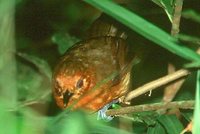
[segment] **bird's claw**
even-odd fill
[[[111,116],[107,116],[106,113],[106,112],[112,105],[113,104],[118,103],[118,100],[115,100],[106,105],[101,109],[98,111],[97,120],[102,120],[109,121],[113,119],[115,117]]]

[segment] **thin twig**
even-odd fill
[[[42,101],[36,100],[33,100],[24,102],[23,103],[18,105],[13,108],[8,109],[9,112],[13,112],[19,110],[21,108],[22,108],[36,104],[42,103]]]
[[[177,93],[180,89],[185,80],[186,79],[181,79],[177,81],[172,83],[165,87],[164,91],[163,102],[168,102],[172,101]],[[169,63],[168,66],[168,74],[171,74],[175,72],[176,70],[175,71],[175,67],[174,65]]]
[[[179,28],[181,16],[183,1],[184,0],[175,0],[174,5],[174,11],[172,23],[171,34],[172,36],[176,36],[179,32]],[[166,87],[164,93],[163,101],[165,102],[169,102],[173,100],[175,96],[180,89],[181,85],[184,83],[185,79],[181,79],[167,86]],[[168,65],[168,74],[171,74],[175,72],[176,70],[174,65],[170,63]]]
[[[190,122],[187,126],[180,134],[185,134],[187,132],[192,132],[193,122],[194,121],[190,121]]]
[[[174,7],[175,5],[174,9],[174,13],[172,21],[172,25],[171,34],[173,36],[177,35],[179,33],[179,29],[181,14],[182,10],[183,0],[175,0]]]
[[[153,111],[160,109],[166,108],[169,109],[170,108],[174,109],[172,108],[188,109],[193,109],[194,107],[195,101],[191,101],[193,100],[189,101],[181,101],[165,103],[159,103],[149,104],[133,106],[125,107],[118,109],[113,109],[106,111],[106,115],[109,116],[111,116],[123,114],[129,114],[135,112]]]
[[[172,74],[170,74],[166,76],[162,77],[158,79],[148,83],[128,93],[128,94],[125,98],[125,102],[127,102],[134,98],[135,98],[145,93],[155,89],[159,87],[169,83],[175,80],[185,77],[191,73],[189,71],[184,69],[181,69],[177,71]]]

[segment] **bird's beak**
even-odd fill
[[[71,93],[67,91],[63,93],[63,101],[64,107],[66,107],[69,100],[73,94],[74,93]]]

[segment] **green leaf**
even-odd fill
[[[180,40],[189,42],[193,43],[200,44],[200,38],[198,37],[196,37],[188,35],[183,34],[179,34],[175,36],[177,37],[175,38],[178,38]]]
[[[181,112],[181,115],[189,122],[192,120],[193,114],[191,110],[189,111],[191,112]]]
[[[88,113],[84,113],[80,111],[75,111],[77,112],[73,112],[69,113],[63,112],[57,116],[52,119],[49,120],[48,129],[51,132],[47,132],[51,134],[57,133],[66,134],[97,134],[130,134],[130,133],[124,130],[121,130],[114,127],[110,127],[109,124],[102,121],[97,120],[97,116],[96,114],[92,114],[88,115]]]
[[[61,55],[65,53],[65,51],[71,47],[72,46],[80,40],[75,37],[73,37],[66,33],[65,34],[63,33],[56,33],[54,36],[53,34],[52,41],[58,45],[58,50]]]
[[[155,125],[157,121],[156,121],[159,115],[155,112],[153,111],[148,111],[146,112],[137,112],[132,115],[132,117],[134,120],[132,121],[136,122],[140,122],[144,123],[149,126],[151,126]]]
[[[0,0],[0,120],[1,118],[0,125],[0,133],[3,134],[14,134],[18,132],[18,124],[16,116],[16,113],[8,112],[6,111],[10,108],[13,108],[17,103],[17,97],[16,78],[16,72],[17,74],[15,55],[14,56],[15,50],[15,42],[14,27],[15,23],[14,18],[15,18],[14,14],[15,8],[15,0],[8,0],[10,1],[4,0]]]
[[[17,53],[17,54],[19,57],[17,64],[18,62],[18,67],[17,84],[18,92],[20,92],[19,96],[18,94],[18,99],[24,101],[21,101],[19,105],[26,102],[33,101],[43,100],[47,101],[50,99],[51,87],[51,75],[52,75],[50,67],[46,61],[39,58],[35,56],[26,54],[24,53]]]
[[[52,72],[48,63],[44,60],[38,57],[24,53],[19,53],[18,51],[17,55],[21,57],[25,60],[33,64],[39,71],[41,73],[46,76],[49,80],[51,80]]]
[[[20,122],[20,129],[19,134],[31,134],[40,133],[44,133],[45,130],[47,126],[46,127],[47,117],[41,115],[37,112],[32,109],[28,107],[24,107],[26,108],[22,108],[18,111],[18,115],[16,116],[18,119],[19,124]],[[13,134],[15,134],[14,132]]]
[[[77,134],[84,133],[88,133],[87,130],[87,125],[89,124],[84,124],[84,120],[83,116],[79,113],[75,113],[71,114],[71,117],[67,118],[65,118],[65,119],[62,126],[62,130],[61,134]]]
[[[194,62],[186,64],[185,63],[184,68],[200,68],[200,62]]]
[[[147,134],[166,134],[166,132],[164,128],[158,123],[156,123],[156,125],[152,127],[148,127]]]
[[[122,129],[118,129],[113,127],[111,127],[107,125],[96,125],[98,126],[94,126],[93,132],[95,133],[106,134],[137,134],[135,133],[131,133],[126,131]]]
[[[196,92],[195,105],[194,116],[194,120],[193,133],[195,134],[199,134],[200,132],[200,128],[199,130],[200,126],[200,70],[198,70],[197,73],[196,88]]]
[[[162,115],[162,117],[161,115],[159,119],[158,117],[158,120],[166,130],[167,132],[167,134],[178,134],[184,129],[182,124],[180,122],[175,115]]]
[[[174,0],[152,0],[152,1],[164,9],[171,22],[172,22],[174,7]]]
[[[116,4],[111,1],[107,0],[103,0],[99,1],[95,0],[83,0],[86,2],[100,9],[117,20],[125,25],[131,29],[137,32],[142,35],[146,38],[152,41],[162,47],[183,58],[188,59],[186,60],[198,61],[200,60],[200,56],[194,52],[190,49],[182,45],[177,43],[175,38],[172,37],[168,34],[156,26],[140,17],[132,12]]]
[[[0,120],[1,118],[0,125],[0,130],[1,130],[0,132],[3,133],[8,134],[6,133],[10,134],[14,134],[18,132],[19,130],[19,125],[18,125],[19,123],[16,116],[16,113],[12,112],[10,112],[8,111],[8,107],[7,103],[4,102],[6,101],[1,98],[0,99]]]
[[[182,16],[185,18],[190,19],[198,23],[200,23],[200,14],[195,11],[191,9],[187,9],[189,10],[186,10],[182,12]]]

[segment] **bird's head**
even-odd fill
[[[53,91],[54,97],[58,106],[63,109],[64,109],[70,106],[75,107],[77,101],[78,102],[81,98],[81,96],[87,92],[94,84],[92,82],[93,77],[91,73],[82,67],[83,66],[74,65],[74,63],[66,63],[64,59],[63,61],[60,62],[56,68],[53,75]]]

